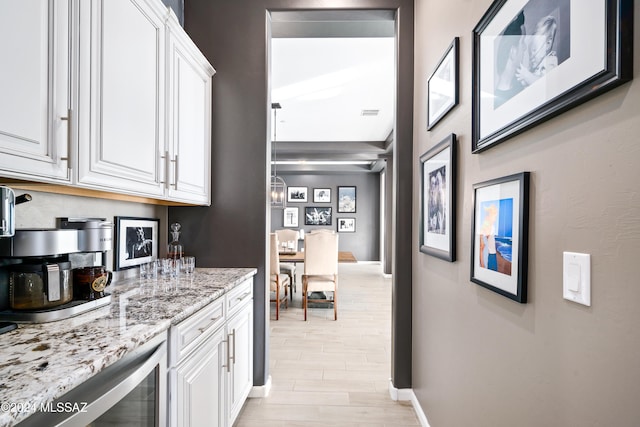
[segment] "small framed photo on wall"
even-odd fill
[[[450,110],[457,105],[459,100],[458,93],[458,74],[459,38],[455,37],[440,60],[427,82],[428,101],[427,106],[428,111],[427,116],[427,130],[431,130]]]
[[[354,218],[338,218],[337,221],[338,227],[337,231],[340,232],[355,232],[355,225],[356,219]]]
[[[297,187],[291,186],[287,188],[287,202],[293,202],[306,203],[308,200],[308,187]]]
[[[313,202],[316,203],[330,203],[331,201],[331,189],[327,188],[314,188],[314,193]]]
[[[356,213],[356,186],[339,186],[338,189],[338,213]]]
[[[332,225],[332,207],[305,207],[305,225]]]
[[[147,218],[115,216],[115,241],[114,270],[121,270],[138,266],[158,258],[159,236],[158,232],[159,226],[159,219]]]
[[[299,209],[298,207],[286,207],[283,211],[283,227],[298,227]]]
[[[455,245],[456,227],[455,221],[456,215],[456,181],[457,171],[456,160],[457,154],[455,133],[450,135],[421,156],[421,198],[420,251],[426,254],[440,258],[450,262],[455,261],[456,257]]]
[[[525,303],[527,295],[529,197],[529,171],[480,183],[473,185],[472,249],[471,254],[471,281],[495,292],[521,303]]]

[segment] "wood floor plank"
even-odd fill
[[[382,276],[380,264],[339,264],[338,321],[333,321],[333,308],[313,308],[309,310],[309,321],[303,321],[300,286],[288,308],[281,308],[279,321],[275,321],[275,305],[271,304],[269,373],[272,378],[272,390],[268,397],[248,400],[233,427],[352,427],[417,426],[419,422],[410,403],[391,401],[388,390],[390,372],[391,324],[391,280]],[[303,266],[299,265],[297,279],[300,284]]]

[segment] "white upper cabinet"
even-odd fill
[[[72,41],[70,27],[72,23],[70,1],[30,1],[0,0],[0,57],[2,61],[0,68],[0,166],[3,176],[50,182],[67,182],[71,179],[69,170],[70,128],[69,111],[71,107],[71,83],[72,79],[70,67]]]
[[[165,21],[166,11],[159,2],[142,0],[91,0],[80,2],[80,60],[78,174],[78,185],[110,191],[114,189],[140,195],[163,196],[165,186],[162,156],[165,144],[164,126],[165,108]]]
[[[211,77],[216,72],[180,26],[172,12],[168,18],[167,35],[167,76],[168,82],[167,107],[168,195],[171,200],[183,201],[210,205],[211,97]]]
[[[158,0],[0,0],[0,113],[0,176],[38,182],[61,183],[78,187],[199,205],[210,205],[211,123],[211,79],[215,71],[185,32],[171,11]]]

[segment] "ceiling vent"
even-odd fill
[[[364,116],[376,116],[379,114],[379,110],[377,109],[364,109],[361,111],[361,115]]]

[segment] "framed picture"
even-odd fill
[[[338,189],[338,213],[356,213],[356,186],[339,186]]]
[[[495,0],[473,31],[473,60],[472,151],[476,153],[488,148],[630,80],[632,76],[633,35],[632,30],[633,0],[585,0],[578,3],[568,0]]]
[[[305,207],[305,225],[332,225],[332,207]]]
[[[355,232],[355,218],[338,218],[337,221],[338,226],[337,231],[340,232]]]
[[[115,218],[115,241],[114,270],[121,270],[138,266],[158,258],[158,254],[159,236],[158,232],[159,226],[159,219],[117,216]]]
[[[457,152],[456,134],[451,134],[446,138],[420,157],[421,167],[421,212],[420,235],[420,251],[427,254],[452,262],[456,260],[455,245],[455,230],[456,202]]]
[[[313,202],[316,203],[330,203],[331,201],[331,189],[327,188],[314,188],[314,193]]]
[[[299,209],[298,207],[288,207],[284,208],[283,219],[283,227],[298,227]]]
[[[452,108],[458,104],[459,97],[458,96],[459,74],[458,69],[459,47],[459,38],[455,37],[427,81],[428,102],[427,121],[427,130],[431,130]]]
[[[521,303],[525,303],[527,294],[529,195],[529,171],[473,185],[473,223],[471,259],[471,281]]]
[[[308,200],[308,187],[287,187],[287,202],[297,202],[306,203]]]

